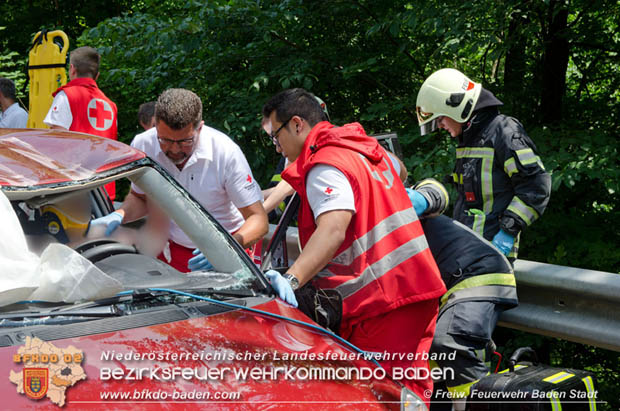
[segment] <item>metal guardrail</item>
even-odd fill
[[[595,346],[615,351],[620,351],[620,275],[597,271],[547,264],[518,259],[515,263],[515,272],[519,302],[519,306],[503,313],[497,325],[532,333]],[[291,264],[299,255],[297,228],[290,227],[287,232],[287,245],[289,261]],[[275,226],[270,224],[269,239],[273,233]]]
[[[604,272],[547,264],[524,260],[516,260],[515,271],[519,301],[519,306],[503,313],[498,325],[579,343],[587,344],[620,352],[620,275]]]

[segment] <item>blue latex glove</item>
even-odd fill
[[[493,237],[492,244],[498,248],[504,255],[508,256],[514,245],[515,237],[511,235],[500,229],[498,233]]]
[[[406,188],[407,193],[417,215],[419,216],[423,214],[427,209],[429,205],[428,202],[424,196],[415,190],[410,188]]]
[[[105,236],[110,236],[118,227],[121,223],[123,219],[123,215],[117,212],[112,213],[105,216],[95,219],[90,222],[91,227],[100,225],[104,225],[106,227]]]
[[[275,270],[268,270],[265,274],[274,289],[277,293],[280,298],[294,307],[298,307],[298,305],[294,292],[289,283],[280,273]]]
[[[206,271],[213,270],[214,268],[204,255],[200,250],[196,248],[193,253],[196,257],[189,259],[188,263],[188,267],[190,271]]]

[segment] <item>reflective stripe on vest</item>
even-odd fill
[[[486,220],[486,216],[484,212],[480,210],[474,208],[466,210],[468,216],[473,216],[474,218],[471,229],[482,237],[484,237],[484,225]]]
[[[504,166],[504,170],[506,174],[510,177],[514,174],[518,172],[515,159],[512,157],[505,161]]]
[[[507,210],[512,212],[519,216],[528,226],[539,217],[539,214],[531,207],[525,204],[519,197],[515,196],[512,200],[510,204],[508,205]]]
[[[480,183],[483,205],[483,210],[486,215],[491,213],[493,205],[493,192],[492,171],[494,155],[494,149],[487,147],[465,147],[456,149],[456,159],[469,158],[481,158]]]
[[[332,259],[332,262],[336,264],[349,265],[358,257],[369,250],[373,245],[377,243],[387,235],[400,227],[404,224],[409,223],[418,219],[413,207],[397,212],[389,216],[379,223],[364,235],[356,240],[346,249]]]
[[[270,181],[273,182],[277,183],[281,181],[282,179],[281,174],[274,174],[271,179]]]
[[[562,371],[557,373],[543,379],[543,381],[548,382],[553,384],[557,384],[571,378],[575,376],[576,375],[568,372]]]
[[[405,261],[428,248],[428,244],[425,237],[421,235],[403,244],[376,262],[366,267],[359,277],[350,280],[336,287],[343,297],[346,298],[352,295],[370,283],[380,278],[391,270]]]
[[[496,296],[502,298],[514,298],[516,291],[516,281],[513,274],[501,273],[495,273],[480,275],[468,278],[460,282],[451,288],[441,297],[440,304],[440,311],[444,308],[448,302],[452,303],[458,300],[473,297],[492,297]]]
[[[527,165],[531,164],[536,163],[544,170],[545,170],[544,166],[539,156],[535,154],[531,148],[527,148],[525,149],[517,150],[516,153],[519,160],[522,165]]]
[[[596,392],[594,388],[592,377],[589,376],[582,379],[586,388],[589,405],[589,410],[592,411],[596,411]]]

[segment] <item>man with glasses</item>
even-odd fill
[[[297,305],[294,290],[310,282],[317,288],[336,290],[343,296],[343,304],[339,335],[364,350],[381,353],[379,361],[388,373],[397,368],[419,370],[419,380],[407,379],[402,382],[425,401],[425,390],[432,390],[432,379],[421,376],[428,371],[427,355],[432,341],[438,309],[438,299],[446,290],[430,251],[419,221],[397,172],[386,152],[374,138],[367,136],[361,125],[356,123],[336,127],[323,119],[324,113],[313,95],[302,89],[289,89],[274,95],[263,107],[263,116],[269,118],[273,131],[271,135],[291,163],[282,173],[282,177],[295,189],[301,200],[299,215],[299,238],[304,251],[283,276],[273,269],[265,273],[280,297],[293,305]]]
[[[251,246],[268,232],[267,216],[263,208],[261,191],[239,146],[222,133],[203,124],[201,99],[194,93],[184,89],[169,89],[160,94],[155,107],[156,126],[137,135],[131,145],[143,151],[162,166],[212,214],[233,236],[245,248]],[[174,222],[170,222],[168,246],[160,257],[179,271],[186,272],[190,270],[210,268],[210,264],[201,254],[194,257],[188,268],[188,260],[193,257],[195,246]],[[111,214],[93,221],[91,225],[106,225],[106,235],[110,235],[121,223],[134,221],[155,210],[149,210],[147,198],[136,186],[132,185],[131,191],[120,208]]]

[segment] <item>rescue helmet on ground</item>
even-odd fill
[[[430,75],[423,83],[417,95],[416,112],[422,136],[437,129],[437,117],[446,116],[460,123],[467,122],[470,118],[480,94],[482,88],[481,84],[472,81],[457,69],[446,68],[437,71]]]

